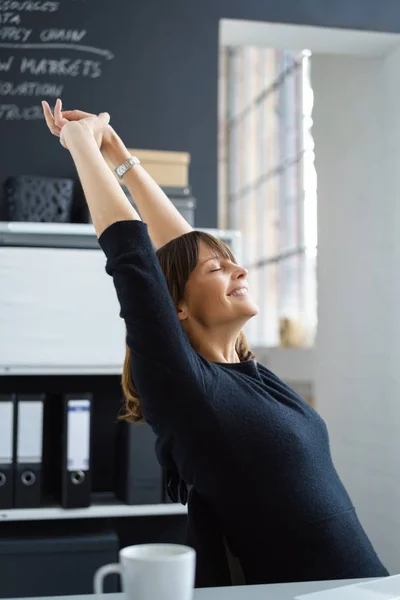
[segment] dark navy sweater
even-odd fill
[[[189,519],[198,520],[190,526],[198,535],[199,556],[208,554],[200,538],[202,529],[213,529],[202,518],[209,518],[221,532],[231,551],[240,561],[247,583],[257,583],[383,576],[387,574],[357,518],[353,505],[339,478],[332,461],[326,425],[316,411],[270,371],[253,360],[234,364],[212,363],[194,351],[178,319],[145,225],[138,220],[113,223],[100,237],[99,242],[108,259],[106,269],[113,278],[127,332],[127,344],[131,351],[132,375],[141,398],[143,414],[159,438],[159,456],[163,466],[173,465],[182,480],[191,485],[203,507],[191,512],[189,503]],[[222,579],[210,572],[209,585]],[[214,549],[209,547],[209,557],[213,556]]]

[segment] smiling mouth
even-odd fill
[[[228,296],[245,296],[248,292],[248,288],[244,287],[243,287],[235,290],[228,294]]]

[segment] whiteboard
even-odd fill
[[[119,315],[119,305],[112,279],[105,271],[105,256],[101,250],[93,249],[0,247],[0,374],[55,373],[76,373],[121,372],[125,351],[125,326]]]

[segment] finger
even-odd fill
[[[56,126],[60,128],[60,129],[69,121],[63,117],[62,110],[62,101],[59,99],[57,99],[56,104],[54,110],[54,119]]]
[[[42,101],[42,106],[46,123],[51,132],[55,135],[59,135],[60,130],[55,123],[53,115],[51,109],[49,105],[46,101]]]
[[[54,117],[55,123],[60,129],[67,121],[63,118],[62,109],[62,103],[61,99],[57,98],[54,110]]]
[[[110,117],[109,113],[105,112],[103,112],[98,115],[100,119],[105,123],[103,124],[108,124],[110,121]]]
[[[70,121],[79,120],[89,117],[94,116],[92,115],[94,114],[79,110],[70,110],[66,111],[63,111],[63,117]]]
[[[53,115],[51,109],[49,105],[46,101],[42,101],[42,106],[47,125],[49,125],[50,126],[54,121]]]
[[[60,98],[57,98],[54,110],[54,116],[62,114],[62,102]]]
[[[54,109],[54,117],[56,121],[62,118],[62,103],[60,99],[58,98],[57,98]]]

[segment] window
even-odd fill
[[[246,330],[250,343],[256,346],[277,346],[280,342],[280,324],[284,318],[303,333],[302,344],[309,345],[313,344],[316,327],[316,259],[317,237],[316,204],[316,182],[313,141],[311,136],[313,95],[310,83],[310,53],[252,47],[221,48],[220,63],[220,125],[219,132],[220,226],[241,230],[243,238],[242,262],[249,272],[248,278],[252,293],[261,310],[258,318],[249,322]]]

